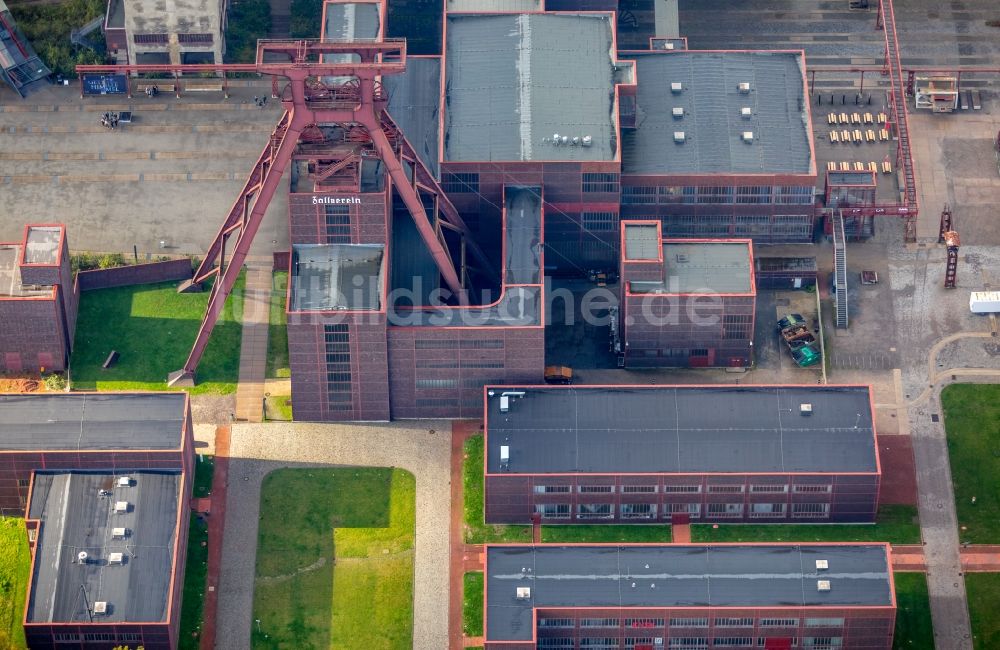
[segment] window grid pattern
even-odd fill
[[[178,33],[178,43],[183,44],[205,44],[210,45],[215,41],[212,33]]]
[[[352,370],[349,326],[346,324],[324,325],[324,335],[326,359],[327,381],[327,395],[328,407],[331,412],[343,412],[353,410],[352,380]]]
[[[331,244],[351,244],[351,230],[350,205],[324,205],[325,225],[325,233],[326,243]]]
[[[165,33],[147,33],[143,34],[133,34],[133,42],[138,45],[166,45],[168,42],[168,35]]]
[[[442,189],[448,193],[479,193],[479,173],[467,173],[445,172],[442,177]]]
[[[582,173],[582,191],[585,193],[618,193],[620,188],[620,179],[619,174],[613,173]]]

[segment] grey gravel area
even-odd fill
[[[448,627],[450,471],[449,466],[451,424],[443,421],[405,421],[386,424],[332,424],[276,423],[235,425],[232,431],[226,518],[217,620],[216,648],[238,650],[250,647],[255,560],[261,481],[267,474],[278,468],[347,465],[399,467],[412,472],[416,478],[416,520],[413,647],[421,649],[446,648]]]

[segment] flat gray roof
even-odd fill
[[[622,173],[627,174],[772,173],[810,173],[812,169],[808,109],[803,77],[804,61],[800,53],[766,52],[675,51],[671,52],[631,52],[624,58],[635,59],[638,84],[636,128],[622,131]],[[750,94],[739,93],[738,84],[750,83]],[[685,142],[676,144],[673,133],[685,132]],[[742,133],[753,132],[753,144],[743,142]],[[684,116],[678,119],[673,116],[672,108],[683,108]],[[682,83],[681,93],[672,92],[671,83]],[[743,117],[740,110],[748,106],[752,113],[749,119]]]
[[[446,10],[450,12],[463,13],[501,13],[542,11],[542,0],[447,0]]]
[[[453,15],[447,15],[446,72],[445,159],[451,161],[585,161],[614,160],[617,150],[617,135],[614,99],[612,28],[609,14],[537,14]],[[590,136],[591,146],[571,145],[572,139]],[[553,144],[553,134],[569,137],[568,144]]]
[[[656,224],[650,223],[646,224],[625,224],[625,256],[627,260],[656,260],[660,257],[661,241]]]
[[[181,474],[143,471],[125,473],[35,473],[28,518],[41,520],[26,618],[29,623],[88,623],[96,602],[107,602],[108,613],[92,615],[94,624],[117,622],[160,622],[166,620],[173,564],[181,481]],[[125,474],[131,479],[130,487],[117,487],[117,479]],[[128,502],[127,513],[118,513],[114,509],[118,501]],[[122,564],[109,564],[113,552],[122,554]],[[125,538],[114,536],[113,528],[126,528]],[[82,551],[88,555],[82,563],[78,556]],[[101,496],[101,490],[111,491],[111,496]]]
[[[29,226],[26,240],[25,263],[36,264],[53,265],[57,262],[60,250],[62,229],[57,227]]]
[[[673,545],[654,546],[634,545],[610,546],[488,546],[486,569],[486,641],[530,640],[534,635],[532,609],[591,607],[611,608],[732,607],[772,607],[849,608],[853,606],[893,606],[892,579],[885,545]],[[516,594],[517,587],[529,587],[530,598],[518,601]],[[830,591],[818,591],[817,580],[829,580]],[[816,570],[816,560],[828,560],[828,570]]]
[[[875,437],[869,390],[867,386],[729,386],[695,387],[673,386],[627,387],[503,387],[494,387],[494,395],[486,397],[487,421],[487,471],[491,473],[531,474],[558,473],[801,473],[877,472]],[[508,413],[500,412],[501,393],[524,390],[525,396],[511,399]],[[501,471],[500,445],[509,446],[509,467]],[[801,415],[802,404],[812,404],[812,415]]]
[[[0,244],[0,296],[13,297],[34,297],[52,295],[52,287],[33,288],[22,283],[20,268],[20,245],[12,244]]]
[[[540,325],[542,310],[542,222],[541,189],[536,187],[507,186],[505,190],[505,232],[504,292],[495,304],[466,307],[423,307],[415,309],[396,308],[390,313],[389,324],[404,326],[493,327],[523,327]],[[394,261],[401,258],[404,264],[419,257],[412,252],[403,251],[394,254]],[[398,267],[392,270],[397,275]],[[401,247],[397,241],[396,250]]]
[[[439,159],[440,61],[440,57],[407,57],[405,73],[394,75],[387,75],[382,78],[383,87],[388,95],[387,111],[433,176],[438,176]]]
[[[667,294],[690,293],[752,293],[754,289],[751,270],[751,245],[746,242],[683,242],[671,241],[662,243],[662,250],[666,281],[631,281],[628,286],[633,293],[660,293]],[[656,259],[656,254],[649,250],[652,244],[648,240],[649,229],[644,234],[641,253],[647,257],[633,257],[633,253],[640,250],[638,236],[630,236],[630,226],[626,226],[626,250],[630,259]],[[655,235],[655,227],[651,230]]]
[[[383,245],[337,244],[318,245],[293,245],[291,305],[291,311],[324,311],[341,309],[354,310],[378,310],[381,306]]]
[[[186,393],[166,393],[127,394],[95,393],[18,394],[0,394],[0,450],[12,451],[45,450],[162,450],[177,449],[182,446],[183,424],[186,414]]]
[[[324,41],[346,41],[378,38],[380,30],[379,4],[371,2],[351,2],[347,3],[325,3],[326,20],[323,26],[322,35]]]

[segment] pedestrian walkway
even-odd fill
[[[237,421],[261,422],[263,418],[263,405],[268,343],[270,298],[272,289],[272,271],[269,265],[252,265],[247,268],[243,307],[243,327],[238,386],[236,397],[236,417]]]
[[[480,545],[468,545],[464,543],[464,501],[462,472],[465,440],[479,432],[479,422],[469,421],[454,421],[452,425],[450,459],[451,499],[450,517],[449,616],[448,632],[449,648],[453,650],[460,650],[467,646],[463,631],[463,577],[465,572],[470,571],[483,570],[482,555],[484,548]]]
[[[961,567],[963,572],[1000,572],[1000,546],[992,545],[968,545],[961,547],[959,554]],[[923,546],[915,545],[892,546],[892,566],[894,571],[907,571],[924,572],[928,570]]]
[[[691,531],[690,524],[673,524],[671,527],[672,539],[672,543],[683,544],[687,544],[691,543]]]
[[[221,426],[216,428],[215,454],[213,479],[210,494],[212,504],[208,518],[208,555],[206,573],[206,593],[204,594],[203,619],[200,641],[200,650],[214,650],[216,633],[216,619],[221,569],[228,475],[229,453],[231,430],[229,426]]]

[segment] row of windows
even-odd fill
[[[414,349],[504,349],[504,341],[493,339],[465,339],[461,340],[447,339],[418,339],[414,341]]]
[[[832,489],[832,484],[796,484],[792,486],[792,493],[830,493]],[[788,484],[751,484],[749,488],[751,493],[787,493],[789,488]],[[707,493],[743,493],[747,487],[743,484],[711,484],[707,486]],[[703,485],[663,485],[663,493],[702,493]],[[578,485],[577,491],[584,494],[591,493],[602,493],[608,494],[616,492],[616,485]],[[535,485],[533,491],[538,494],[553,493],[570,493],[572,489],[570,485]],[[633,493],[657,493],[660,486],[656,485],[626,485],[621,487],[621,492],[626,494]]]
[[[351,244],[351,228],[350,205],[342,205],[332,204],[330,205],[325,205],[325,239],[327,244]]]
[[[117,632],[99,633],[86,633],[82,634],[71,632],[66,633],[54,633],[53,640],[57,643],[78,643],[82,641],[87,642],[142,642],[142,635],[139,633]]]
[[[348,325],[344,324],[324,325],[325,352],[327,376],[327,383],[326,387],[328,407],[331,411],[342,412],[351,410],[353,406],[350,343],[350,337]]]
[[[813,205],[815,190],[812,186],[626,186],[621,188],[621,204],[626,205],[691,204],[768,204],[791,205]]]
[[[656,519],[660,504],[641,503],[619,504],[620,518],[625,519]],[[830,514],[830,503],[796,503],[791,505],[791,518],[828,518]],[[784,518],[788,513],[788,503],[752,503],[747,511],[750,518]],[[605,503],[603,504],[577,504],[577,519],[591,519],[614,518],[615,504]],[[706,510],[707,516],[715,518],[738,518],[744,515],[745,503],[707,503]],[[547,519],[570,519],[572,514],[572,504],[534,504],[533,512]],[[663,505],[663,516],[668,517],[674,514],[686,514],[696,518],[702,515],[702,503],[669,503]]]
[[[764,647],[769,637],[732,636],[734,637],[673,637],[667,640],[667,647],[676,650],[708,650],[710,642],[712,648],[755,647]],[[647,637],[643,638],[629,637],[621,640],[613,637],[584,637],[579,640],[579,647],[589,649],[619,650],[623,647],[627,650],[631,650],[636,647],[651,646],[662,647],[662,639]],[[801,647],[810,650],[837,650],[843,646],[842,637],[803,637]],[[568,637],[543,637],[538,640],[536,647],[541,649],[576,648],[576,640]],[[799,647],[798,638],[794,637],[790,638],[790,647]]]

